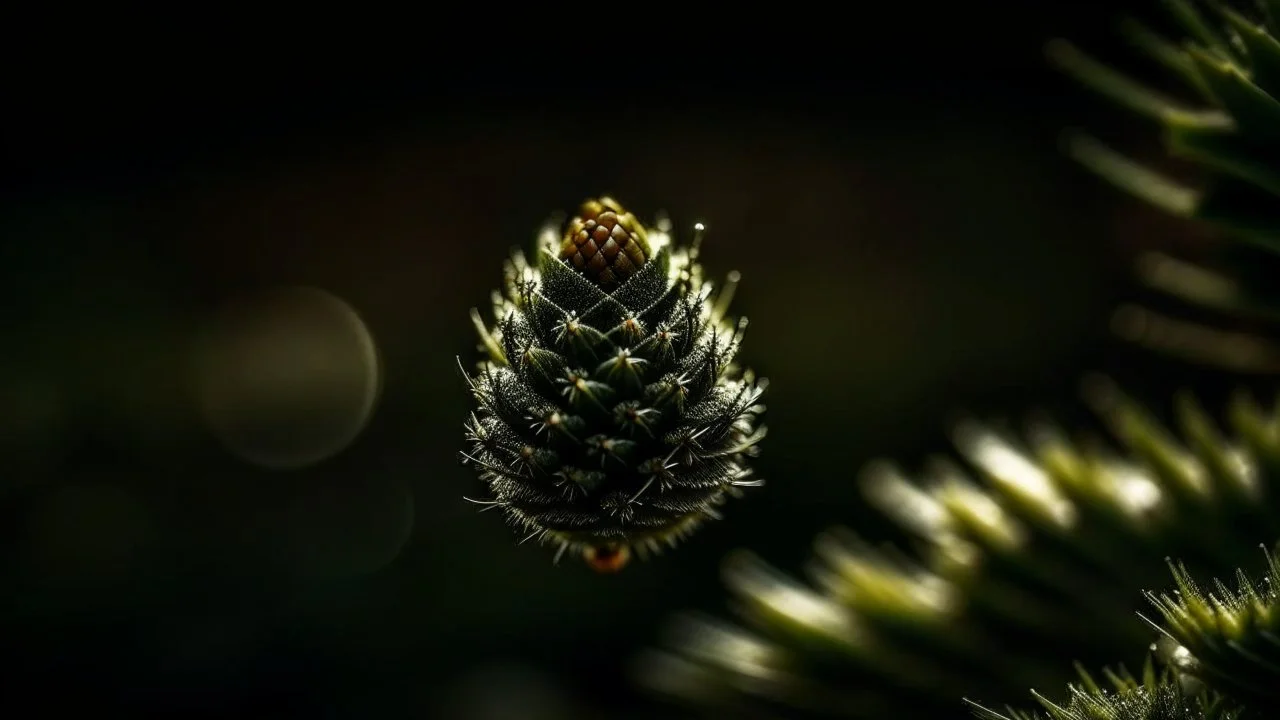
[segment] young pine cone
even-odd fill
[[[584,201],[577,217],[570,221],[561,244],[560,257],[570,263],[603,288],[610,290],[630,277],[647,262],[651,249],[643,225],[610,198]]]
[[[765,433],[757,421],[764,408],[758,403],[766,383],[733,364],[747,322],[730,323],[723,317],[736,277],[714,296],[697,263],[697,236],[691,248],[674,248],[663,227],[651,232],[615,201],[605,198],[586,201],[558,239],[550,227],[543,233],[532,264],[518,250],[505,266],[505,294],[494,293],[494,325],[487,327],[476,310],[473,315],[486,355],[469,382],[478,407],[465,425],[469,447],[462,461],[475,466],[491,497],[474,502],[500,508],[525,537],[558,546],[557,559],[565,550],[579,551],[590,566],[603,572],[621,569],[633,548],[643,552],[674,544],[705,519],[718,517],[716,508],[741,488],[761,485],[746,462]]]

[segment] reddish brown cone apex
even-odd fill
[[[560,258],[573,266],[606,290],[614,288],[637,272],[650,257],[651,250],[645,229],[639,221],[611,198],[603,197],[585,201],[576,215],[567,225],[560,249]]]
[[[624,545],[611,545],[601,546],[589,546],[584,552],[584,560],[594,570],[601,573],[612,573],[617,572],[627,565],[630,558],[630,549]]]

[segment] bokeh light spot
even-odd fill
[[[296,468],[316,463],[344,450],[364,429],[376,406],[381,380],[377,347],[367,327],[351,307],[328,292],[310,287],[282,287],[236,299],[214,317],[194,349],[195,384],[200,410],[209,427],[229,451],[248,462],[274,469]]]

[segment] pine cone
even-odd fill
[[[696,260],[696,248],[673,248],[664,230],[652,234],[613,200],[588,200],[557,242],[553,231],[545,231],[533,265],[518,251],[506,265],[505,295],[494,293],[495,324],[488,328],[475,310],[472,315],[488,355],[469,382],[478,407],[465,426],[470,447],[462,461],[476,467],[492,498],[477,502],[498,508],[529,538],[553,544],[562,552],[574,548],[597,571],[615,571],[625,564],[632,548],[656,551],[689,533],[740,488],[761,485],[746,462],[765,432],[757,423],[764,383],[732,363],[747,323],[725,321],[723,311],[734,285],[728,283],[715,300]]]
[[[603,288],[611,289],[632,276],[647,262],[651,250],[645,229],[639,221],[609,197],[583,202],[577,217],[570,220],[561,245],[560,257],[582,271]]]

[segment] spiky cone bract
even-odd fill
[[[1104,669],[1105,684],[1099,682],[1077,664],[1079,681],[1068,685],[1067,700],[1055,701],[1037,691],[1032,693],[1042,709],[1038,711],[1017,710],[1009,707],[1001,712],[970,702],[974,717],[980,720],[1237,720],[1246,716],[1242,708],[1219,695],[1202,687],[1189,688],[1174,671],[1168,669],[1158,674],[1149,657],[1141,677],[1135,677],[1122,666],[1119,671]]]
[[[734,363],[747,322],[725,317],[735,278],[716,292],[698,264],[701,224],[690,247],[676,247],[665,224],[648,229],[609,197],[587,201],[560,234],[549,225],[540,236],[531,261],[519,250],[506,262],[503,293],[494,292],[492,325],[472,311],[485,355],[468,381],[478,407],[465,425],[469,447],[462,459],[475,466],[491,497],[476,501],[500,510],[523,535],[566,550],[579,550],[592,567],[607,572],[624,566],[632,547],[643,553],[674,544],[708,518],[718,517],[717,508],[741,488],[760,485],[748,463],[765,431],[758,421],[764,382]]]
[[[1280,598],[1276,595],[1280,584],[1280,564],[1264,543],[1262,547],[1267,568],[1260,581],[1253,581],[1244,571],[1236,570],[1236,590],[1230,590],[1221,580],[1214,580],[1212,592],[1203,590],[1183,564],[1170,561],[1175,589],[1170,593],[1147,592],[1147,596],[1159,613],[1158,622],[1151,623],[1190,656],[1178,664],[1182,672],[1198,679],[1247,706],[1259,708],[1275,708],[1280,702]]]
[[[1162,0],[1170,20],[1181,36],[1163,34],[1135,18],[1121,22],[1121,31],[1134,49],[1158,65],[1163,76],[1180,81],[1182,96],[1166,94],[1131,76],[1138,67],[1121,71],[1062,39],[1049,43],[1048,54],[1054,65],[1111,101],[1146,118],[1161,130],[1168,157],[1194,167],[1199,180],[1191,185],[1139,163],[1082,131],[1067,134],[1066,149],[1082,164],[1124,190],[1176,216],[1198,220],[1245,244],[1220,243],[1210,258],[1197,259],[1156,252],[1145,254],[1138,266],[1141,282],[1175,303],[1172,308],[1159,307],[1164,302],[1127,304],[1117,310],[1113,325],[1122,337],[1199,364],[1218,366],[1232,372],[1272,376],[1280,374],[1280,296],[1270,281],[1280,264],[1280,144],[1280,13],[1274,0],[1247,2]],[[1272,272],[1256,273],[1257,265],[1269,265]]]
[[[963,716],[961,696],[999,705],[1022,697],[1027,687],[1062,687],[1069,679],[1064,661],[1078,659],[1091,668],[1115,661],[1136,662],[1154,634],[1135,613],[1143,608],[1142,588],[1161,586],[1168,573],[1162,559],[1169,555],[1186,558],[1199,572],[1224,573],[1256,563],[1256,545],[1280,533],[1280,406],[1265,410],[1246,395],[1236,396],[1227,413],[1228,434],[1187,394],[1177,401],[1178,432],[1170,431],[1106,380],[1093,379],[1086,392],[1119,447],[1071,440],[1047,421],[1033,425],[1024,442],[980,423],[962,423],[953,435],[959,456],[936,459],[924,481],[913,481],[889,463],[872,463],[861,480],[868,499],[916,539],[911,552],[874,548],[844,529],[820,536],[808,582],[788,577],[747,552],[730,557],[724,571],[740,621],[713,631],[677,634],[640,678],[666,692],[692,687],[671,675],[684,669],[700,678],[695,695],[759,694],[774,702],[795,702],[824,717],[876,717],[873,707],[912,708],[939,718]],[[762,647],[751,672],[771,681],[749,681],[730,655],[732,646]]]

